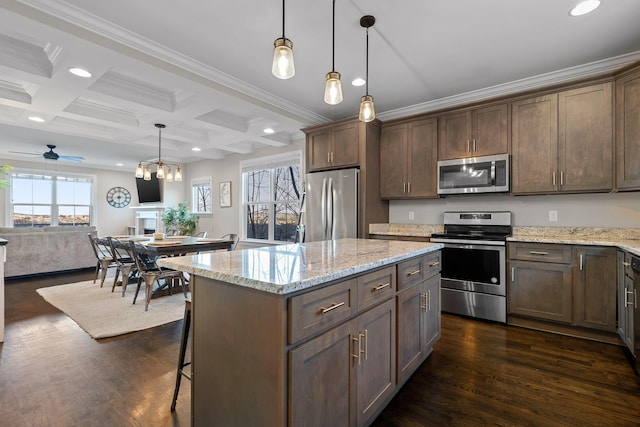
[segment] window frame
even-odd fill
[[[294,242],[274,239],[275,226],[275,205],[289,202],[285,200],[275,200],[275,194],[274,175],[273,170],[280,167],[294,166],[298,166],[300,171],[299,181],[300,197],[304,192],[304,175],[305,175],[302,151],[297,150],[292,152],[246,160],[240,162],[241,203],[239,205],[239,215],[240,233],[242,240],[252,243],[285,244],[289,244]],[[268,235],[266,239],[248,238],[247,227],[248,223],[247,218],[247,210],[249,205],[267,205],[269,218],[268,225]],[[266,201],[248,203],[248,180],[245,174],[251,171],[257,171],[260,170],[269,170],[269,199]],[[290,202],[298,204],[298,213],[300,208],[301,198],[296,202]]]
[[[51,224],[43,225],[31,225],[31,228],[37,228],[49,226],[73,226],[74,224],[59,224],[60,207],[89,207],[89,226],[95,226],[97,219],[97,207],[96,202],[97,198],[98,184],[96,175],[68,172],[63,172],[44,170],[14,168],[8,175],[9,186],[7,188],[5,199],[6,203],[5,216],[5,226],[11,227],[15,227],[13,214],[14,212],[14,206],[47,206],[51,208]],[[51,176],[51,203],[14,203],[13,190],[13,180],[16,175],[26,175],[47,176]],[[88,205],[78,204],[58,203],[57,190],[58,177],[73,179],[87,179],[91,185]],[[22,227],[27,228],[29,226],[21,226]]]
[[[211,176],[207,176],[205,177],[199,177],[191,179],[191,213],[199,215],[213,215],[213,189],[212,184],[213,180]],[[204,211],[199,211],[197,204],[197,198],[195,192],[196,187],[209,187],[209,194],[208,201],[209,209]]]

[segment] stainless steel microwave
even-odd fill
[[[438,185],[437,190],[438,194],[466,194],[502,192],[509,192],[509,187],[510,167],[508,154],[500,155],[459,159],[440,161],[437,162],[438,180]]]

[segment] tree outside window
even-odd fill
[[[195,178],[191,180],[192,190],[192,207],[191,211],[195,214],[208,214],[212,213],[212,181],[211,177],[204,177],[202,178]]]

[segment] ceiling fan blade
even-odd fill
[[[64,160],[74,162],[82,162],[84,159],[84,157],[80,156],[72,156],[60,155],[59,158],[60,160]]]
[[[20,154],[24,154],[36,156],[41,156],[41,153],[29,152],[10,151],[9,151],[8,151],[9,153]]]

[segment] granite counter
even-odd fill
[[[281,245],[227,252],[207,253],[184,257],[164,258],[158,261],[161,266],[187,272],[194,275],[276,294],[287,294],[377,268],[396,263],[402,260],[422,255],[443,248],[442,244],[422,242],[410,242],[356,239],[340,239],[340,240]]]

